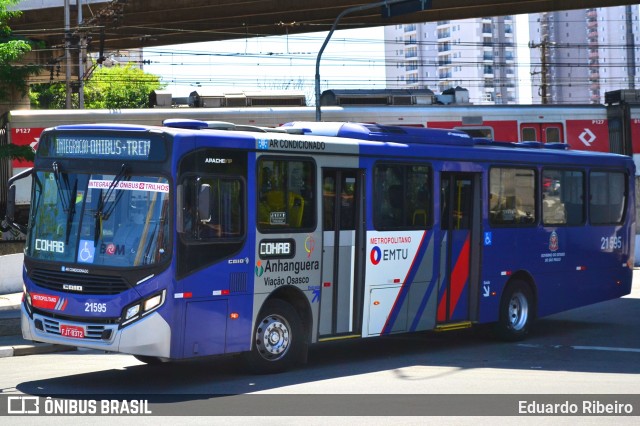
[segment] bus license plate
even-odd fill
[[[76,338],[80,338],[78,339],[84,338],[85,332],[84,328],[80,326],[65,325],[61,325],[60,328],[60,332],[61,336],[65,337]]]

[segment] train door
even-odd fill
[[[536,141],[545,143],[550,142],[564,142],[564,132],[562,123],[520,123],[520,141]]]
[[[437,313],[437,321],[439,325],[449,323],[453,323],[473,319],[477,312],[477,295],[479,271],[479,247],[477,243],[480,230],[480,174],[472,173],[455,173],[447,172],[441,174],[441,227],[443,234],[443,238],[441,246],[441,279],[439,287],[439,293]]]
[[[363,181],[363,172],[358,169],[323,169],[322,183],[323,199],[323,260],[320,304],[319,337],[359,334],[361,329],[362,295],[362,261],[361,250],[363,246]]]

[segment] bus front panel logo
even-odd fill
[[[377,266],[380,262],[382,258],[382,253],[381,249],[377,246],[374,246],[371,251],[370,254],[370,259],[372,264]]]

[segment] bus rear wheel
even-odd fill
[[[524,281],[515,281],[508,286],[503,295],[500,307],[500,315],[498,323],[495,326],[496,335],[501,339],[507,341],[516,341],[521,340],[529,333],[534,314],[534,309],[532,293],[530,288]]]
[[[254,338],[251,351],[246,354],[245,359],[250,370],[256,373],[264,374],[281,372],[290,369],[302,359],[302,352],[306,346],[303,341],[303,335],[300,317],[292,306],[288,303],[278,299],[274,299],[266,302],[259,314],[254,333]]]

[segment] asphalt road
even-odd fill
[[[506,343],[497,341],[483,328],[444,333],[424,333],[330,343],[312,347],[307,366],[283,374],[258,376],[249,374],[237,357],[221,357],[151,366],[142,364],[131,356],[87,350],[62,353],[0,358],[0,397],[8,395],[54,396],[64,400],[87,399],[146,400],[155,415],[224,415],[230,422],[251,423],[251,418],[234,416],[258,416],[263,424],[296,424],[304,415],[305,423],[319,424],[322,416],[354,416],[355,424],[387,424],[397,422],[420,424],[425,418],[405,416],[435,415],[444,424],[475,423],[474,417],[451,418],[457,414],[472,416],[518,416],[517,401],[535,398],[553,402],[609,399],[631,404],[635,416],[640,412],[640,286],[636,285],[631,295],[538,320],[532,334],[524,342]],[[589,415],[579,422],[589,424],[622,424],[636,420],[631,417],[593,417]],[[526,424],[541,417],[504,417],[508,423]],[[574,425],[575,417],[546,418],[552,425],[561,420]],[[152,415],[145,420],[156,423],[160,418]],[[487,423],[495,424],[495,417],[485,417]],[[201,421],[206,417],[195,417],[188,420]],[[366,415],[378,416],[364,421]],[[339,417],[330,417],[332,424]]]

